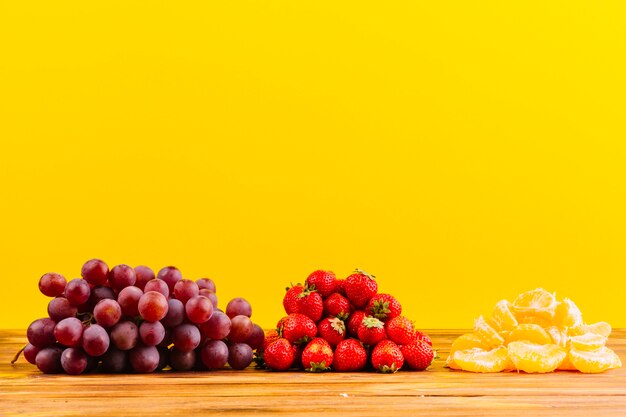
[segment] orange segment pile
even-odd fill
[[[558,302],[555,295],[542,289],[536,289],[520,294],[512,303],[503,299],[496,304],[491,317],[480,316],[475,320],[474,331],[458,337],[453,343],[446,364],[449,368],[473,372],[483,372],[522,371],[528,373],[546,373],[558,370],[579,371],[585,373],[597,373],[621,367],[621,360],[615,352],[605,345],[612,329],[606,321],[590,324],[584,323],[581,311],[572,300],[566,298]]]

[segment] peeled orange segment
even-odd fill
[[[468,333],[460,336],[452,343],[450,354],[452,355],[455,351],[459,350],[463,350],[475,348],[487,349],[490,347],[485,343],[483,342],[481,338],[477,335],[473,333]]]
[[[596,373],[603,372],[610,369],[618,368],[622,366],[620,359],[614,351],[606,347],[602,347],[592,351],[585,351],[572,348],[569,352],[568,357],[570,361],[577,370],[584,373]]]
[[[605,346],[607,339],[603,336],[597,334],[591,333],[586,333],[586,334],[575,336],[570,337],[571,348],[583,351],[590,351],[599,349]]]
[[[588,333],[592,333],[603,336],[608,338],[612,332],[612,328],[610,324],[605,322],[598,322],[593,324],[585,324],[571,328],[569,330],[569,334],[572,336],[582,335]]]
[[[483,342],[490,347],[494,347],[502,345],[504,342],[504,340],[494,328],[494,327],[483,318],[483,316],[479,316],[479,318],[475,321],[474,332]]]
[[[572,300],[566,298],[557,304],[555,311],[554,324],[561,327],[574,327],[579,326],[583,324],[582,315],[580,310]]]
[[[563,361],[567,355],[564,349],[554,344],[539,345],[523,341],[513,341],[508,346],[509,356],[516,369],[529,373],[545,373],[554,371]]]
[[[531,316],[545,318],[552,320],[554,316],[557,305],[556,299],[554,295],[540,288],[520,294],[513,302],[511,307],[517,318]]]
[[[563,329],[556,326],[551,326],[545,329],[551,338],[553,343],[561,347],[566,347],[567,343],[568,337],[566,329]]]
[[[546,330],[537,324],[520,324],[508,334],[505,343],[508,344],[515,341],[528,341],[540,345],[551,344],[553,343],[552,339]]]
[[[492,319],[499,331],[509,331],[518,325],[518,323],[511,309],[509,301],[505,300],[501,300],[495,305],[494,310],[492,314]]]
[[[452,353],[447,358],[445,366],[451,369],[460,370],[462,369],[454,362]]]
[[[506,348],[502,346],[491,350],[485,350],[477,348],[456,351],[453,355],[453,360],[461,369],[465,371],[485,373],[492,372],[500,372],[511,369],[511,365]]]

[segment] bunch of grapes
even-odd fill
[[[265,336],[262,328],[251,321],[252,307],[244,298],[235,298],[228,303],[225,312],[219,309],[215,283],[210,278],[201,278],[195,281],[183,278],[179,269],[172,266],[164,267],[156,274],[147,266],[118,265],[110,269],[104,261],[92,258],[83,265],[80,278],[67,281],[61,274],[47,273],[39,280],[39,289],[46,296],[53,297],[48,304],[48,317],[35,320],[27,330],[28,344],[23,348],[24,358],[45,373],[65,372],[74,375],[97,370],[109,373],[133,372],[146,373],[168,369],[180,371],[221,369],[227,365],[236,370],[245,369],[253,360],[254,350],[262,345]]]

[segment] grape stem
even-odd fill
[[[19,358],[21,354],[25,349],[27,345],[25,345],[21,347],[13,357],[10,363],[13,365]]]

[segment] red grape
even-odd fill
[[[85,263],[82,267],[81,271],[81,275],[85,281],[92,285],[96,286],[103,285],[107,282],[107,275],[109,271],[108,265],[103,261],[99,259],[91,259]]]
[[[212,339],[219,340],[226,338],[229,334],[231,329],[231,320],[227,315],[220,311],[214,311],[209,320],[206,322],[199,325],[199,328],[203,336],[207,337]]]
[[[168,266],[161,269],[157,274],[157,278],[162,280],[166,282],[169,288],[170,293],[173,293],[175,284],[182,279],[182,275],[179,269],[173,266]]]
[[[98,302],[104,299],[116,299],[116,295],[114,291],[110,287],[106,286],[96,286],[91,289],[91,293],[87,304],[93,309]]]
[[[136,281],[134,285],[142,290],[143,290],[147,282],[153,279],[155,279],[155,275],[154,271],[150,268],[146,266],[141,265],[134,268],[136,275]]]
[[[60,372],[62,370],[61,361],[61,357],[63,349],[57,346],[52,346],[43,349],[38,352],[35,361],[37,366],[42,372],[47,374],[56,373]]]
[[[230,342],[237,343],[242,343],[246,341],[252,332],[254,327],[252,322],[249,317],[243,315],[239,315],[231,318],[231,329],[228,337]]]
[[[94,317],[97,323],[103,327],[108,328],[113,326],[118,323],[122,315],[122,311],[120,306],[118,302],[114,300],[108,299],[104,299],[99,302],[94,308]]]
[[[55,273],[47,273],[42,276],[39,281],[39,288],[41,293],[49,297],[55,297],[63,294],[67,283],[65,278],[61,274]]]
[[[49,301],[47,312],[50,318],[55,321],[60,321],[65,318],[71,317],[75,317],[77,313],[77,307],[73,306],[65,297],[57,297]]]
[[[229,355],[228,362],[231,367],[236,370],[240,370],[244,369],[249,366],[253,359],[253,352],[252,348],[248,345],[244,343],[233,343],[229,348]]]
[[[72,375],[78,375],[84,372],[88,365],[88,358],[86,354],[81,350],[76,348],[69,348],[64,350],[61,356],[60,361],[63,368],[67,374]]]
[[[166,298],[163,294],[153,291],[148,291],[141,296],[138,305],[138,309],[141,316],[144,320],[153,322],[158,321],[164,318],[168,311],[168,303]]]
[[[209,369],[219,369],[224,367],[228,360],[229,356],[229,350],[227,346],[223,341],[219,340],[211,340],[200,349],[200,354],[202,363]]]
[[[140,337],[143,343],[147,346],[155,346],[162,342],[165,337],[165,329],[162,323],[158,321],[154,322],[149,322],[145,321],[140,325],[139,330]]]
[[[169,354],[169,363],[171,367],[175,370],[180,371],[187,371],[191,370],[195,366],[196,360],[196,353],[194,350],[186,351],[181,351],[174,347],[172,347]]]
[[[251,318],[252,313],[252,309],[250,303],[246,300],[240,297],[231,300],[227,305],[226,309],[226,313],[231,319],[235,316],[239,315],[243,315]]]
[[[83,327],[82,323],[78,318],[70,317],[62,320],[54,327],[54,335],[57,341],[63,345],[70,347],[75,347],[80,345],[82,340]]]
[[[134,269],[128,265],[122,264],[114,267],[109,271],[108,276],[108,281],[110,286],[114,291],[118,292],[122,290],[123,288],[134,285],[136,281],[136,274]]]
[[[28,343],[25,347],[23,353],[26,360],[30,363],[34,365],[36,364],[36,356],[37,354],[41,349],[35,346],[30,343]]]
[[[215,293],[208,289],[200,289],[199,294],[200,295],[204,296],[210,299],[212,303],[214,308],[218,308],[218,299]]]
[[[174,299],[168,299],[168,311],[165,317],[161,321],[164,326],[169,327],[174,327],[182,323],[185,319],[185,308],[183,304],[180,300]]]
[[[154,371],[158,366],[160,359],[159,353],[156,347],[152,346],[144,346],[140,345],[131,350],[128,356],[130,365],[135,372],[142,373],[149,373]]]
[[[86,303],[89,299],[91,290],[88,282],[82,279],[76,278],[68,282],[64,293],[65,297],[71,304],[75,306],[79,306]]]
[[[265,336],[264,330],[257,324],[253,324],[253,329],[249,337],[246,339],[245,343],[249,345],[253,350],[260,348],[264,342]]]
[[[106,372],[114,373],[118,373],[126,371],[128,367],[128,358],[126,352],[113,347],[108,349],[106,353],[102,358],[102,369]]]
[[[185,309],[187,316],[191,322],[198,324],[203,323],[210,319],[213,312],[213,305],[211,301],[207,298],[202,296],[195,296],[186,302]]]
[[[109,335],[104,328],[97,324],[94,324],[87,328],[83,332],[83,337],[82,346],[85,352],[91,356],[96,357],[103,355],[109,347],[110,341]]]
[[[125,316],[134,317],[139,315],[138,306],[139,300],[143,294],[143,291],[139,288],[135,286],[128,286],[121,290],[118,295],[117,300],[122,310],[122,312]]]
[[[139,338],[139,333],[137,325],[131,321],[122,321],[114,326],[111,331],[110,338],[116,348],[124,351],[132,349],[137,345]]]
[[[166,282],[162,280],[158,279],[154,279],[147,282],[144,288],[144,293],[151,291],[155,291],[160,293],[166,297],[170,296],[170,291],[168,286]]]
[[[30,344],[39,348],[44,348],[54,344],[55,342],[54,329],[56,325],[55,321],[49,318],[43,318],[36,320],[30,324],[27,330],[27,338]]]
[[[193,281],[187,279],[183,279],[175,283],[174,289],[174,293],[175,297],[185,304],[189,299],[193,297],[198,295],[199,289],[197,284]]]
[[[197,284],[200,289],[207,289],[215,293],[216,291],[216,286],[214,282],[214,281],[209,278],[201,278],[196,280]]]
[[[195,349],[199,345],[201,338],[200,332],[196,326],[188,323],[184,323],[174,328],[172,337],[173,341],[175,347],[182,351],[189,351]]]

